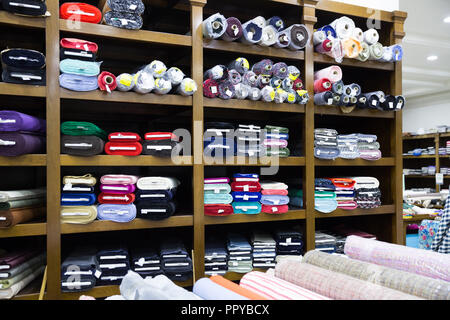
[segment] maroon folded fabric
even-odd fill
[[[133,156],[137,156],[141,154],[142,152],[142,145],[138,142],[107,142],[105,146],[105,152],[109,155],[116,155]]]
[[[102,184],[100,187],[101,192],[107,193],[118,194],[128,194],[133,193],[136,189],[135,185],[133,184],[123,185],[125,184]]]
[[[259,182],[233,182],[231,185],[232,192],[233,191],[253,192],[258,192],[261,190],[261,186]]]
[[[107,193],[103,192],[99,194],[98,198],[98,202],[102,204],[130,204],[134,202],[135,200],[135,194],[133,193],[125,194],[121,194]]]
[[[30,134],[26,133],[16,132],[2,132],[0,135],[0,156],[17,156],[27,154],[38,153],[44,149],[46,138],[43,136]]]
[[[14,252],[9,252],[2,256],[0,256],[0,270],[9,270],[29,260],[40,253],[36,250],[26,249],[20,249],[22,250],[12,251]]]
[[[204,207],[204,214],[208,216],[225,216],[233,214],[233,209],[232,205],[228,204],[205,204]]]
[[[288,212],[289,208],[288,205],[266,205],[262,204],[261,211],[261,212],[271,214],[282,214]]]

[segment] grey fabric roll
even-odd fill
[[[275,95],[275,91],[272,87],[268,86],[264,86],[261,90],[261,99],[266,102],[270,102],[274,101]]]
[[[332,84],[332,90],[330,90],[334,93],[341,95],[344,93],[344,84],[342,80],[339,81]]]
[[[197,90],[197,85],[193,79],[187,77],[183,79],[178,87],[177,86],[176,92],[181,95],[186,96],[190,96],[194,94]]]
[[[235,70],[241,74],[242,75],[249,71],[250,65],[249,67],[249,63],[247,59],[243,57],[238,57],[238,58],[230,62],[227,67],[228,67],[229,70]]]
[[[202,22],[202,30],[204,38],[209,39],[217,39],[221,37],[225,32],[227,27],[227,22],[225,17],[219,13],[217,13],[209,17]]]
[[[125,73],[123,73],[116,77],[117,87],[117,89],[120,91],[128,91],[132,90],[134,86],[133,77],[131,74]]]
[[[239,83],[235,85],[235,97],[242,100],[247,98],[249,96],[251,88],[250,86],[240,83]]]
[[[142,29],[143,21],[141,16],[137,14],[113,11],[109,11],[104,14],[103,18],[106,24],[111,26],[126,29],[135,30]]]
[[[331,105],[333,102],[333,93],[329,91],[328,91],[317,94],[314,94],[314,104],[318,106],[325,105]]]
[[[166,65],[161,61],[157,60],[153,60],[151,63],[145,66],[144,71],[148,72],[149,73],[155,78],[159,78],[163,77],[167,69]]]
[[[293,90],[293,81],[289,78],[285,78],[282,82],[281,87],[286,91]]]
[[[165,74],[164,77],[170,80],[173,87],[174,86],[179,85],[183,79],[184,79],[185,75],[183,72],[183,71],[176,67],[172,67],[168,69]]]
[[[248,97],[251,101],[252,100],[256,101],[261,99],[261,90],[259,88],[255,87],[250,87],[250,91]]]
[[[166,94],[170,92],[172,88],[172,85],[170,80],[162,78],[158,78],[156,79],[155,80],[155,84],[154,93],[159,94]]]
[[[154,89],[155,85],[155,82],[153,76],[149,73],[145,71],[142,70],[140,71],[134,75],[133,82],[134,85],[133,90],[138,93],[145,94],[150,92]]]

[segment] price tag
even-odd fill
[[[444,183],[444,175],[441,173],[436,173],[436,184],[439,185],[443,185]]]
[[[211,92],[214,94],[217,93],[217,87],[216,86],[212,86],[211,88]]]
[[[375,100],[373,100],[372,103],[373,106],[376,106],[377,105],[377,101]]]

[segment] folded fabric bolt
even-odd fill
[[[60,48],[60,61],[64,60],[65,59],[73,59],[73,58],[85,61],[96,61],[96,55],[94,52],[83,50],[85,49]]]
[[[287,148],[267,148],[263,153],[264,156],[272,157],[273,156],[278,157],[282,157],[284,158],[289,157],[290,153],[290,150]]]
[[[259,182],[259,176],[258,174],[250,173],[238,173],[233,175],[233,181],[236,182],[251,181],[255,182]]]
[[[261,192],[262,195],[276,195],[287,196],[288,194],[288,190],[276,189],[262,189]]]
[[[39,132],[46,133],[46,120],[39,118],[26,114],[15,111],[9,110],[2,110],[0,113],[0,131],[4,132],[7,131],[20,131]]]
[[[62,134],[66,135],[79,136],[85,135],[90,136],[96,136],[104,140],[107,138],[106,132],[94,124],[89,122],[66,121],[61,124],[61,130]]]
[[[4,295],[9,291],[6,289],[9,289],[32,273],[37,269],[44,268],[43,262],[41,260],[41,262],[31,265],[26,269],[22,272],[12,277],[4,279],[0,279],[0,290],[2,295]],[[15,290],[10,290],[13,291]]]
[[[326,191],[320,191],[316,190],[315,193],[315,198],[320,199],[336,199],[336,192]]]
[[[232,205],[228,204],[205,204],[204,207],[204,214],[210,216],[224,216],[233,214],[233,209]]]
[[[315,188],[323,188],[334,191],[336,188],[332,182],[329,179],[317,178],[315,180]]]
[[[107,220],[117,222],[128,222],[134,220],[136,216],[136,206],[133,204],[122,205],[120,204],[100,204],[97,208],[97,216],[99,220]]]
[[[106,24],[115,27],[133,30],[137,30],[142,28],[143,23],[143,19],[139,14],[135,14],[131,13],[115,11],[108,11],[104,13],[103,20]]]
[[[135,194],[136,200],[137,201],[149,201],[158,203],[159,202],[165,202],[169,201],[173,199],[176,193],[176,188],[169,190],[137,190]]]
[[[101,154],[103,152],[105,143],[102,139],[97,136],[91,135],[81,136],[77,136],[63,135],[61,138],[61,153],[79,156],[92,156]]]
[[[96,250],[93,248],[78,248],[71,253],[63,262],[61,266],[61,290],[64,292],[75,292],[89,289],[95,286],[96,282],[95,272],[100,272],[99,264],[96,255]]]
[[[5,49],[1,51],[1,59],[3,64],[10,67],[21,68],[28,70],[29,69],[40,69],[44,67],[46,63],[45,60],[45,56],[41,52],[34,50],[18,48],[12,48],[10,49]]]
[[[141,137],[138,134],[130,132],[113,132],[115,133],[110,133],[108,136],[108,140],[114,142],[137,142],[141,141]]]
[[[135,199],[135,195],[132,193],[127,194],[123,194],[107,193],[103,192],[99,194],[98,198],[98,202],[102,204],[110,204],[125,205],[133,203]]]
[[[95,187],[82,184],[64,184],[63,188],[62,189],[63,192],[68,192],[85,193],[87,192],[92,193],[94,192],[94,188]]]
[[[315,210],[316,210],[322,213],[330,213],[336,210],[338,206],[337,200],[324,198],[319,198],[315,197]]]
[[[92,23],[96,24],[100,22],[102,18],[102,14],[100,10],[96,7],[92,5],[84,3],[76,2],[68,2],[61,5],[59,14],[61,19],[72,20],[83,22]]]
[[[0,132],[0,156],[17,156],[27,154],[38,153],[44,148],[45,144],[45,137],[43,136],[31,134],[16,132]]]
[[[205,184],[204,187],[204,193],[207,194],[211,193],[214,194],[227,194],[231,192],[231,188],[229,184]]]
[[[274,195],[262,195],[261,198],[260,202],[263,204],[268,205],[284,205],[289,203],[289,198],[288,196]]]
[[[207,39],[215,39],[219,38],[226,32],[228,25],[227,21],[225,17],[219,13],[217,13],[212,15],[206,19],[202,22],[202,28],[203,36]]]
[[[360,159],[361,158],[365,160],[375,161],[381,159],[382,155],[380,150],[359,150]]]
[[[284,183],[280,182],[268,181],[261,181],[261,187],[262,189],[279,190],[286,190],[288,189],[288,185]]]
[[[380,189],[376,188],[361,188],[355,191],[355,196],[356,200],[366,200],[372,198],[379,198],[381,197],[381,193]]]
[[[263,142],[263,146],[266,147],[274,147],[285,148],[288,146],[288,142],[287,140],[273,139],[264,139]]]
[[[206,300],[248,300],[250,299],[218,284],[214,282],[208,278],[201,278],[194,283],[193,289],[193,293]]]
[[[35,198],[16,200],[10,200],[6,202],[0,202],[0,210],[6,210],[18,208],[31,207],[39,205],[42,205],[45,201],[45,197],[41,197],[43,198]]]
[[[232,190],[238,192],[258,192],[261,190],[261,186],[259,182],[251,181],[244,181],[240,182],[232,182],[231,187]]]
[[[155,220],[160,220],[165,219],[173,215],[176,211],[176,205],[173,201],[163,202],[155,202],[146,200],[142,200],[136,203],[138,217],[146,219]]]
[[[95,185],[97,181],[95,177],[94,178],[91,174],[87,174],[83,176],[64,176],[63,179],[63,184],[77,184],[91,186],[95,186]]]
[[[178,141],[178,137],[172,133],[170,132],[149,132],[145,134],[145,140],[167,140],[169,139],[174,141]]]
[[[238,202],[236,201],[232,203],[234,214],[259,214],[261,211],[261,204],[258,202],[250,201]]]
[[[89,206],[94,204],[96,200],[96,195],[91,193],[62,193],[61,196],[61,205],[64,206],[72,206],[70,205],[77,206],[84,205]]]
[[[111,10],[121,12],[126,12],[131,13],[138,14],[140,15],[144,13],[145,7],[142,1],[140,0],[107,0],[107,5]]]
[[[261,210],[261,212],[271,214],[281,214],[285,213],[289,211],[289,209],[288,205],[269,205],[263,204]]]
[[[40,252],[36,250],[30,249],[19,249],[21,250],[12,251],[8,253],[3,254],[0,258],[0,271],[1,269],[3,274],[3,272],[8,273],[4,279],[16,274],[9,274],[9,272],[18,266],[37,256]]]
[[[208,138],[204,137],[204,155],[213,157],[218,156],[222,156],[228,157],[236,155],[236,148],[237,146],[234,139],[216,137],[212,137]]]
[[[243,34],[243,36],[238,40],[248,45],[259,43],[257,42],[261,41],[262,35],[262,26],[258,25],[257,21],[253,20],[251,20],[242,24]]]
[[[62,38],[60,41],[60,45],[62,48],[71,49],[82,50],[86,52],[98,53],[98,45],[94,42],[89,41],[75,38]]]
[[[3,10],[16,14],[20,15],[31,16],[48,16],[51,14],[47,11],[47,7],[45,2],[40,0],[2,0],[2,6]]]
[[[0,299],[10,299],[14,297],[16,295],[24,288],[43,273],[45,268],[44,266],[40,266],[40,267],[33,269],[33,271],[25,277],[17,282],[6,289],[0,290]]]
[[[230,181],[231,180],[227,177],[218,177],[216,178],[205,178],[204,180],[204,184],[217,184],[215,183],[222,184],[229,183]]]
[[[380,207],[382,204],[380,198],[375,197],[373,198],[368,198],[364,200],[360,199],[355,199],[357,204],[359,208],[366,209],[371,209]]]
[[[132,175],[112,174],[107,174],[109,175],[104,175],[100,178],[100,182],[103,184],[136,184],[139,178],[139,177]]]
[[[333,183],[336,188],[352,188],[356,186],[356,182],[354,179],[348,178],[329,178],[329,180]]]
[[[33,207],[17,208],[5,210],[0,210],[0,228],[9,228],[21,223],[27,222],[44,216],[46,211],[46,206],[36,206],[38,207]]]
[[[38,85],[42,86],[46,84],[46,74],[45,69],[23,69],[11,67],[3,67],[2,77],[2,81],[7,83],[24,84],[34,85]]]
[[[98,89],[98,80],[96,76],[87,76],[72,74],[64,73],[59,76],[59,80],[60,86],[66,89],[74,91],[81,91],[79,92],[88,91],[93,91]]]
[[[129,194],[134,192],[136,188],[134,184],[126,184],[128,185],[120,184],[101,184],[100,187],[101,192],[115,194]]]
[[[232,192],[231,195],[233,196],[233,200],[239,202],[248,202],[246,201],[259,202],[261,199],[261,194],[258,192]]]
[[[229,204],[233,202],[233,197],[229,194],[225,194],[205,193],[204,196],[204,204]]]
[[[340,151],[338,148],[320,147],[315,147],[314,150],[314,154],[316,158],[327,160],[334,160],[340,156]]]
[[[106,154],[111,155],[137,156],[141,154],[143,150],[141,143],[137,142],[107,142],[105,146],[105,150]]]
[[[368,188],[379,188],[379,184],[380,184],[378,179],[374,177],[353,177],[349,179],[351,179],[355,181],[354,187],[355,189]]]
[[[79,59],[65,59],[60,62],[60,72],[65,73],[86,76],[98,76],[100,72],[100,63],[98,62],[78,60]]]
[[[173,155],[178,155],[181,150],[177,141],[165,140],[147,140],[143,141],[142,145],[143,151],[142,149],[142,154],[148,155],[165,157],[169,157]]]
[[[67,206],[61,206],[61,223],[82,224],[87,224],[93,221],[97,218],[97,207],[94,205],[90,206],[86,205],[81,205],[77,206],[73,205]]]
[[[180,185],[180,181],[178,179],[169,177],[158,177],[154,176],[156,177],[142,177],[138,179],[136,185],[138,189],[143,190],[170,190],[174,188],[176,188]]]
[[[353,210],[357,208],[358,206],[358,204],[354,201],[337,201],[338,203],[338,207],[339,209],[348,210]]]

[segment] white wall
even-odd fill
[[[355,5],[373,8],[386,11],[392,11],[399,10],[399,0],[331,0],[334,1],[341,2]]]

